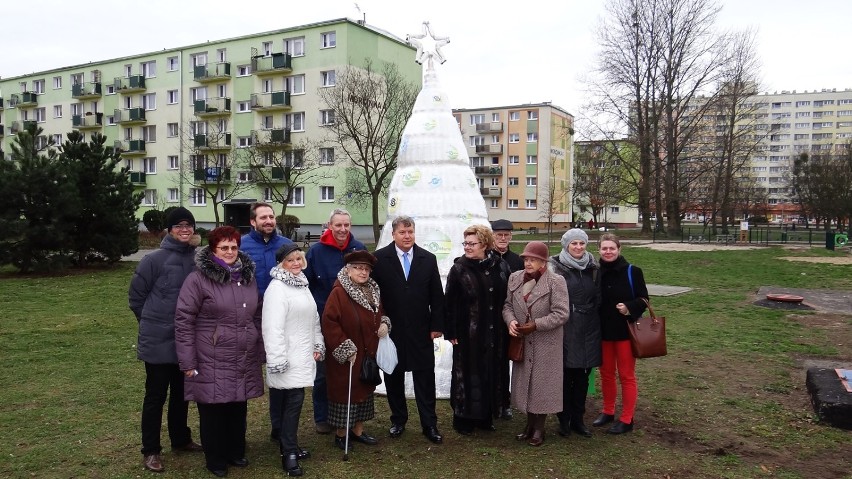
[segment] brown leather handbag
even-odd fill
[[[508,350],[508,358],[513,361],[523,361],[524,357],[524,344],[525,338],[522,336],[510,336]]]
[[[648,358],[664,356],[667,354],[665,321],[665,317],[657,317],[648,300],[641,298],[646,304],[651,317],[642,317],[634,322],[628,322],[628,329],[633,356],[636,358]]]

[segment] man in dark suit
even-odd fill
[[[512,238],[513,225],[510,221],[503,219],[499,219],[490,223],[494,234],[495,242],[495,250],[509,266],[512,273],[524,269],[524,263],[520,256],[508,247]],[[505,334],[504,347],[501,353],[501,365],[500,374],[503,379],[503,384],[509,384],[510,372],[510,362],[508,359],[508,332],[506,329]],[[500,412],[500,416],[504,419],[512,419],[513,415],[511,407],[509,388],[507,387],[504,391],[502,399],[502,406]]]
[[[436,256],[415,244],[415,224],[412,218],[401,215],[392,221],[393,243],[374,252],[377,262],[372,272],[372,277],[380,287],[382,303],[392,325],[390,335],[397,347],[398,363],[392,374],[383,374],[391,416],[390,436],[396,438],[404,432],[408,414],[404,383],[406,370],[412,372],[415,397],[423,434],[434,443],[441,443],[443,438],[437,428],[436,404],[435,365],[433,339],[443,336],[444,298]]]

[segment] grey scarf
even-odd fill
[[[586,269],[587,267],[596,265],[594,258],[588,251],[585,251],[583,257],[579,259],[576,259],[569,254],[564,248],[560,253],[559,257],[559,261],[563,264],[567,266],[581,271]]]

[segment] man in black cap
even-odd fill
[[[184,373],[179,369],[175,346],[174,320],[178,294],[185,279],[194,268],[195,249],[201,240],[195,233],[195,218],[187,208],[179,207],[172,210],[167,217],[168,234],[163,238],[159,249],[143,257],[136,269],[129,288],[129,305],[139,324],[137,357],[145,363],[146,376],[145,391],[141,419],[143,465],[148,471],[159,472],[165,471],[161,456],[160,431],[164,404],[168,395],[168,431],[173,451],[197,452],[202,450],[201,446],[192,440],[191,431],[187,424],[188,402],[184,400]]]
[[[504,219],[499,219],[492,222],[491,225],[495,240],[495,250],[509,266],[510,270],[513,272],[519,271],[524,269],[524,263],[522,258],[516,253],[509,249],[509,244],[512,237],[513,224],[509,221]],[[511,408],[510,397],[510,393],[508,387],[503,392],[502,405],[500,416],[504,419],[511,419],[513,415]],[[510,363],[508,359],[508,351],[506,346],[502,351],[501,368],[500,373],[503,380],[502,384],[509,384],[509,376]],[[508,345],[508,330],[503,345]]]

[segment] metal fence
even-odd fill
[[[768,245],[777,244],[826,245],[827,234],[834,237],[836,233],[832,230],[828,231],[814,228],[798,227],[794,228],[788,225],[768,226],[762,226],[752,227],[743,235],[741,231],[731,229],[732,233],[727,234],[720,232],[714,232],[709,228],[687,225],[682,228],[681,242],[696,243],[719,243],[724,244],[743,243]],[[655,236],[654,241],[662,239]]]

